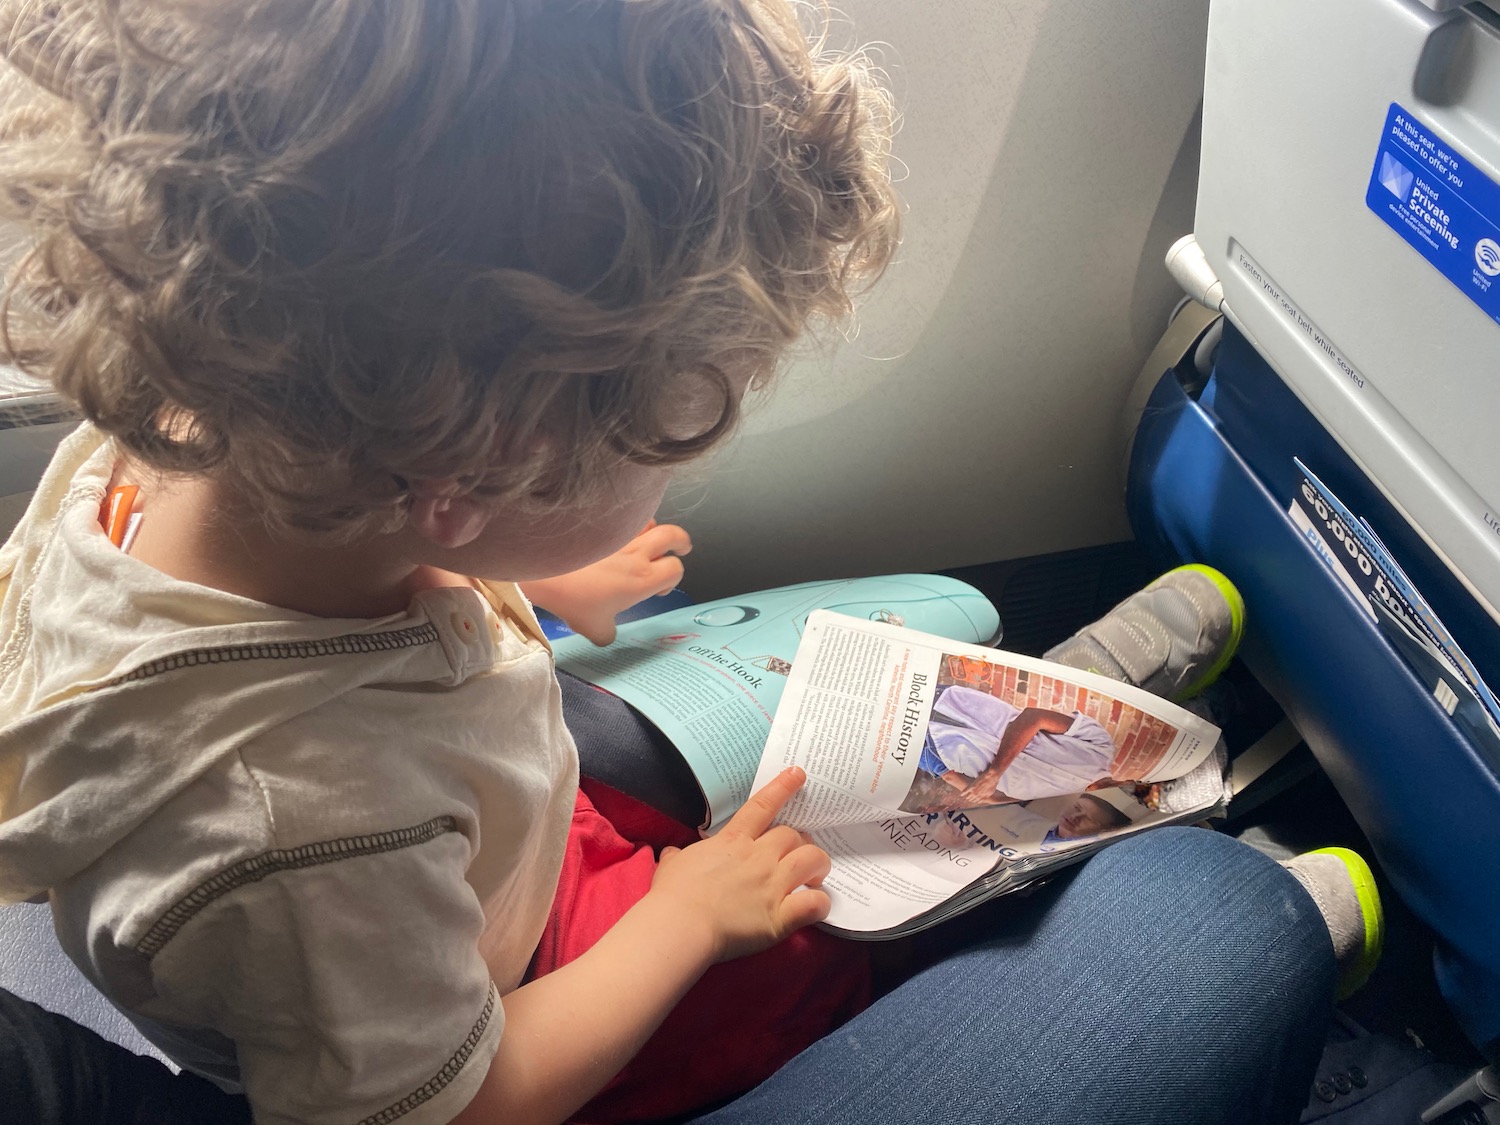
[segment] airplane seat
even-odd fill
[[[149,1055],[175,1067],[148,1039],[88,981],[60,947],[53,928],[51,910],[46,904],[24,903],[0,907],[0,988],[66,1017],[137,1054]]]
[[[1162,549],[1221,565],[1237,577],[1264,558],[1247,534],[1236,540],[1245,557],[1214,553],[1235,528],[1226,513],[1202,532],[1190,518],[1215,505],[1213,483],[1230,477],[1151,452],[1186,431],[1222,434],[1200,399],[1173,400],[1171,380],[1137,441],[1130,520],[1119,495],[1120,415],[1134,376],[1180,295],[1160,264],[1172,240],[1193,224],[1209,0],[1010,0],[1004,7],[978,0],[912,6],[904,0],[846,0],[858,39],[878,43],[904,120],[894,142],[907,225],[901,258],[863,304],[853,340],[800,358],[708,475],[687,474],[662,514],[687,521],[696,542],[687,581],[700,599],[822,576],[946,568],[1110,543],[1135,531]],[[102,1007],[47,934],[45,905],[0,909],[0,948],[19,948],[25,957],[0,961],[0,985],[56,1008],[137,1051],[155,1053],[123,1018]],[[42,425],[0,427],[0,535],[5,534],[67,423],[43,417]],[[1494,913],[1451,920],[1437,897],[1474,904],[1495,851],[1481,847],[1474,861],[1430,886],[1431,910],[1472,965],[1488,965],[1479,937]],[[1414,801],[1403,820],[1373,795],[1362,807],[1382,855],[1415,891],[1438,843],[1407,860],[1406,826],[1432,805]],[[1272,565],[1266,588],[1246,589],[1255,604],[1293,606],[1292,593],[1323,575],[1294,551],[1298,571]],[[1252,665],[1276,685],[1304,670],[1270,632],[1250,638]],[[1364,791],[1367,761],[1342,738],[1319,753],[1346,793]],[[1458,811],[1485,810],[1493,780],[1469,754]],[[1310,742],[1335,721],[1283,691]],[[1446,731],[1411,684],[1390,705],[1411,707]],[[1270,527],[1265,485],[1249,473],[1242,483]],[[1181,475],[1201,491],[1171,500],[1164,480]],[[1414,758],[1396,773],[1422,791]],[[1447,49],[1469,59],[1473,44],[1456,36]],[[1478,889],[1458,885],[1465,870],[1479,878]],[[1315,667],[1328,651],[1298,656]],[[1243,465],[1231,446],[1223,463]],[[1333,612],[1353,613],[1329,594]],[[1205,121],[1216,145],[1218,121]]]
[[[1292,719],[1365,833],[1393,888],[1436,935],[1436,983],[1465,1033],[1491,1064],[1500,1061],[1500,737],[1474,678],[1500,686],[1500,456],[1493,427],[1500,414],[1500,129],[1500,4],[1399,0],[1309,6],[1297,0],[1215,0],[1211,11],[1198,208],[1193,237],[1173,249],[1173,272],[1204,308],[1183,319],[1143,376],[1128,471],[1127,506],[1135,534],[1164,561],[1187,559],[1219,567],[1234,579],[1248,603],[1243,659]],[[1403,597],[1392,564],[1428,603],[1437,623]],[[1210,365],[1199,342],[1222,332]],[[1447,662],[1433,650],[1450,645],[1458,652]]]

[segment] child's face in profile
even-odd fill
[[[524,581],[554,577],[578,570],[615,552],[640,533],[657,512],[672,475],[673,468],[625,463],[616,466],[606,483],[580,505],[544,514],[518,509],[497,509],[484,512],[481,531],[461,546],[445,546],[430,541],[424,544],[419,562],[449,571],[492,581]],[[681,403],[679,432],[685,436],[700,432],[715,420],[723,401],[708,393]],[[743,397],[752,383],[752,373],[728,373],[730,393]]]

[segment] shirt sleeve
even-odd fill
[[[959,685],[953,685],[944,691],[935,708],[955,721],[985,732],[997,740],[1001,738],[1009,725],[1021,711],[1009,703],[989,693]]]
[[[1065,734],[1068,737],[1090,746],[1107,758],[1113,758],[1117,748],[1107,729],[1095,719],[1079,711],[1073,711],[1073,720]]]
[[[269,852],[242,861],[203,885],[164,917],[169,931],[147,936],[152,976],[164,1018],[212,1028],[235,1042],[243,1087],[260,1125],[446,1125],[474,1096],[498,1047],[504,1012],[478,947],[484,914],[464,876],[471,845],[446,816],[424,825]]]

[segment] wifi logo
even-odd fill
[[[1478,241],[1475,248],[1475,259],[1480,270],[1489,277],[1500,276],[1500,244],[1490,238],[1485,238]]]

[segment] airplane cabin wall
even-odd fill
[[[1161,265],[1167,246],[1192,228],[1207,0],[1005,0],[955,0],[919,5],[906,0],[844,0],[859,42],[877,43],[904,118],[894,146],[906,216],[900,258],[860,308],[855,339],[819,342],[788,366],[735,442],[709,464],[684,470],[661,515],[687,525],[696,542],[685,586],[699,598],[817,577],[945,568],[1125,540],[1121,416],[1130,386],[1180,295]]]

